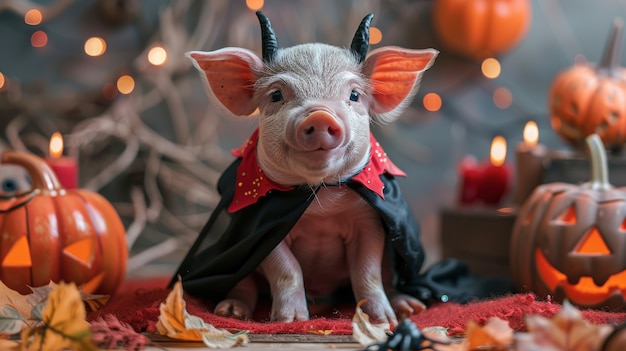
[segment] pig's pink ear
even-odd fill
[[[370,78],[372,102],[371,109],[375,116],[382,122],[392,122],[401,114],[418,89],[422,73],[432,65],[436,56],[438,55],[438,51],[433,49],[412,50],[395,47],[383,47],[371,52],[364,62],[363,73]]]
[[[203,74],[213,95],[218,99],[220,103],[232,113],[238,116],[247,116],[253,113],[257,107],[253,97],[254,93],[255,73],[261,70],[263,63],[261,59],[255,54],[249,50],[238,48],[226,48],[215,51],[209,52],[192,51],[186,54],[191,58],[195,67],[199,69]]]

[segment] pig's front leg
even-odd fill
[[[217,304],[214,310],[215,315],[240,319],[252,319],[254,310],[258,299],[258,289],[255,280],[251,274],[238,283],[227,295],[226,298]]]
[[[402,293],[397,290],[394,285],[394,275],[391,263],[390,252],[385,251],[383,259],[382,270],[383,268],[383,282],[387,296],[394,310],[396,315],[400,320],[420,312],[426,309],[425,304],[415,297]]]
[[[363,311],[368,314],[373,322],[378,323],[387,322],[393,325],[397,325],[397,319],[394,311],[385,292],[384,287],[382,273],[382,264],[384,248],[384,234],[381,230],[372,230],[377,224],[372,224],[369,228],[359,232],[357,237],[352,242],[348,243],[348,259],[352,286],[356,301],[367,300],[362,306]]]
[[[271,320],[275,321],[288,322],[298,320],[308,320],[309,316],[304,287],[302,270],[298,262],[285,242],[281,242],[264,260],[260,266],[262,272],[268,281],[271,289],[272,299]]]

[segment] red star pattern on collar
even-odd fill
[[[242,158],[242,163],[238,166],[235,192],[233,200],[228,208],[228,212],[233,213],[257,202],[260,197],[265,196],[270,190],[285,191],[293,190],[293,187],[279,184],[266,177],[258,164],[256,152],[256,148],[258,139],[258,128],[241,147],[232,150],[232,154],[236,157]],[[364,167],[362,171],[350,178],[360,183],[384,199],[384,185],[380,178],[383,173],[387,173],[396,176],[406,176],[405,173],[388,159],[387,155],[371,133],[370,134],[370,140],[371,146],[369,163]]]

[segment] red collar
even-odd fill
[[[293,190],[293,187],[279,184],[274,182],[266,177],[257,162],[256,148],[258,139],[258,128],[241,147],[232,150],[232,154],[237,157],[242,158],[242,162],[238,167],[234,198],[227,211],[233,213],[252,204],[256,203],[259,198],[266,195],[270,190],[285,191]],[[369,162],[361,171],[350,179],[360,183],[384,199],[383,189],[384,185],[380,178],[383,173],[387,173],[396,176],[407,176],[404,172],[392,163],[387,157],[387,155],[371,133],[370,134],[371,149]]]

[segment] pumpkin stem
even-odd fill
[[[604,145],[600,137],[596,134],[591,134],[585,139],[590,156],[591,176],[591,180],[581,185],[594,190],[605,190],[614,187],[609,183],[608,176],[608,171],[606,151],[605,150]]]
[[[618,74],[618,70],[620,61],[620,47],[622,39],[623,30],[623,22],[621,18],[616,18],[613,23],[613,28],[608,39],[603,56],[598,69],[600,72],[612,77]]]
[[[11,150],[3,151],[0,163],[7,164],[13,164],[24,167],[30,175],[34,189],[38,189],[51,191],[55,191],[63,188],[55,173],[43,159],[31,153]]]

